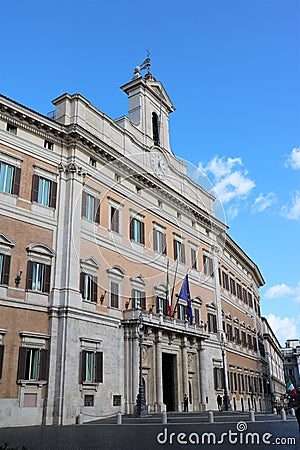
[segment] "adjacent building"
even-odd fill
[[[173,154],[169,140],[169,116],[175,109],[162,84],[153,77],[148,64],[148,72],[144,77],[136,67],[133,78],[121,87],[129,101],[129,115],[114,121],[79,94],[64,94],[54,100],[55,111],[48,117],[0,95],[0,381],[0,425],[5,426],[44,424],[73,424],[80,413],[88,420],[119,412],[134,413],[139,383],[139,334],[143,334],[141,353],[142,381],[149,413],[169,410],[182,411],[184,394],[189,395],[189,410],[200,411],[217,408],[216,397],[224,394],[224,385],[228,388],[232,410],[265,410],[268,406],[267,382],[270,378],[263,340],[264,332],[260,309],[259,289],[264,283],[260,270],[229,235],[227,227],[215,214],[216,199],[188,176],[186,165]],[[188,274],[193,316],[192,324],[188,319],[186,301],[177,297],[186,274]],[[172,310],[170,314],[167,278],[171,288]],[[224,361],[222,357],[221,342],[225,342]],[[272,374],[274,387],[277,374]]]
[[[285,347],[281,349],[283,360],[284,369],[284,373],[286,384],[291,381],[298,394],[300,393],[300,340],[296,339],[290,339],[285,342]]]
[[[266,393],[269,395],[265,398],[268,400],[270,410],[277,406],[278,408],[283,405],[286,392],[286,385],[284,375],[283,358],[279,341],[271,328],[266,318],[262,316],[263,328],[263,332],[265,352],[265,357],[267,362],[268,378],[266,382]]]

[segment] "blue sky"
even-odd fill
[[[300,338],[300,272],[299,267],[300,241],[299,237],[300,217],[300,2],[296,0],[188,0],[184,2],[176,0],[141,2],[135,0],[128,2],[118,0],[109,2],[66,0],[48,2],[12,0],[1,6],[1,32],[2,38],[0,84],[0,93],[45,115],[54,108],[50,101],[65,92],[82,94],[101,110],[113,118],[117,118],[127,113],[127,97],[118,87],[131,79],[134,67],[146,59],[146,49],[150,48],[153,74],[163,84],[176,108],[170,119],[171,145],[175,154],[201,168],[216,188],[224,207],[230,234],[258,265],[267,284],[261,291],[263,315],[267,316],[282,343],[288,338]]]

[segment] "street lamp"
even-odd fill
[[[142,374],[142,356],[143,334],[143,326],[144,328],[142,312],[141,314],[140,312],[139,319],[139,327],[138,325],[139,332],[139,336],[138,340],[139,344],[139,389],[136,400],[135,411],[135,416],[138,417],[144,416],[148,414],[148,408],[146,404],[145,394],[143,381]]]
[[[220,345],[222,354],[223,374],[224,395],[223,402],[225,411],[231,410],[230,400],[228,394],[227,379],[226,375],[225,358],[225,347],[226,345],[223,332],[222,334],[221,332],[220,341]]]

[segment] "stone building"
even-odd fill
[[[268,373],[268,378],[266,381],[266,400],[269,405],[270,412],[272,408],[277,405],[283,405],[284,399],[286,392],[286,386],[284,374],[283,359],[280,343],[277,338],[265,317],[262,317],[263,327],[263,332],[265,352],[265,356],[267,361]]]
[[[226,225],[216,217],[214,210],[216,199],[188,176],[186,165],[173,154],[169,140],[169,116],[175,109],[162,84],[153,77],[148,67],[148,73],[143,77],[137,67],[131,81],[121,87],[129,101],[129,116],[114,120],[103,113],[79,94],[64,94],[54,100],[55,111],[49,118],[0,95],[0,268],[0,425],[5,426],[36,424],[73,424],[80,413],[88,420],[119,412],[134,413],[139,384],[139,335],[144,334],[141,346],[142,381],[149,413],[167,410],[181,411],[184,393],[189,397],[189,410],[217,409],[216,398],[227,387],[232,408],[238,410],[265,409],[265,385],[268,373],[264,351],[259,289],[264,283],[259,268],[229,236]],[[176,297],[188,272],[193,316],[192,325],[187,318],[187,302]],[[172,317],[168,315],[167,275],[171,285]],[[223,359],[220,342],[225,344]]]
[[[290,339],[285,342],[285,347],[281,349],[282,354],[283,358],[284,374],[286,383],[289,381],[291,381],[295,388],[298,394],[300,394],[300,339]]]

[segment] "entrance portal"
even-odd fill
[[[167,411],[175,411],[175,390],[176,382],[175,384],[176,376],[176,355],[166,353],[162,353],[162,364],[163,386],[163,401],[166,406]]]

